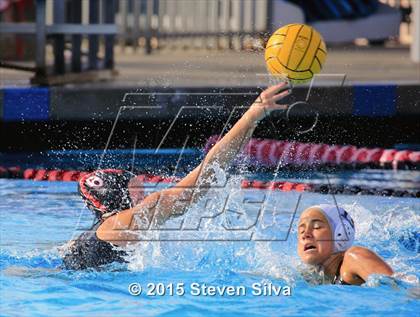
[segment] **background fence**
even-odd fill
[[[270,20],[270,7],[273,0],[118,0],[117,4],[115,20],[118,27],[119,39],[119,45],[123,47],[130,46],[136,49],[141,46],[145,48],[146,52],[150,53],[153,48],[171,43],[186,47],[225,48],[234,48],[239,49],[244,48],[245,40],[254,36],[258,36],[267,31]]]
[[[273,4],[288,0],[119,0],[117,8],[116,17],[119,33],[119,44],[122,48],[129,47],[138,48],[143,46],[148,54],[155,48],[168,45],[183,47],[193,47],[242,49],[247,46],[253,44],[252,38],[257,39],[272,29],[272,14]],[[402,23],[409,24],[411,20],[413,2],[418,0],[378,0],[381,2],[400,10],[403,18]],[[405,38],[410,37],[410,27],[404,27]]]
[[[60,75],[71,73],[82,73],[91,70],[112,70],[114,66],[113,48],[116,43],[123,49],[131,47],[135,50],[140,48],[151,54],[152,49],[166,47],[243,49],[247,47],[261,47],[262,41],[256,41],[270,32],[273,26],[273,8],[286,0],[33,0],[36,22],[32,23],[25,22],[0,24],[0,32],[18,35],[29,34],[36,38],[35,51],[35,67],[13,65],[0,61],[0,66],[36,72],[38,79],[47,78],[49,74]],[[379,0],[402,11],[402,24],[406,24],[407,39],[416,37],[410,35],[408,25],[414,15],[411,10],[420,0]],[[413,60],[418,60],[420,54],[419,49],[413,49]],[[31,0],[2,0],[11,3],[31,2]],[[420,45],[418,40],[412,47],[416,48]],[[416,32],[418,31],[420,21],[417,21]],[[415,19],[420,20],[420,12]],[[52,63],[52,71],[47,69]],[[53,63],[48,62],[52,55]],[[55,83],[61,83],[59,78]]]

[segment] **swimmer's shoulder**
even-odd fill
[[[378,259],[378,255],[376,253],[369,249],[364,247],[358,246],[352,246],[344,252],[343,259],[343,265],[355,265],[365,260],[374,260]]]
[[[343,257],[343,265],[345,261],[346,262],[352,262],[356,259],[362,257],[360,258],[365,258],[373,255],[375,253],[374,252],[364,247],[358,246],[352,246],[344,252]]]
[[[340,272],[341,280],[348,284],[355,285],[360,285],[364,283],[364,281],[357,273],[357,268],[358,262],[361,258],[365,258],[371,251],[363,247],[357,246],[352,246],[344,252],[343,257],[342,266],[341,264]]]
[[[340,271],[340,275],[345,282],[350,284],[357,285],[363,284],[367,279],[369,275],[374,274],[378,274],[389,275],[394,274],[392,270],[376,253],[369,249],[364,247],[358,246],[353,246],[344,252],[343,261]]]
[[[157,216],[157,210],[154,208],[158,206],[160,196],[160,192],[156,192],[149,195],[142,201],[134,207],[117,213],[110,217],[105,219],[96,229],[96,235],[98,239],[122,247],[126,246],[137,239],[138,239],[138,230],[143,230],[148,228],[153,217]]]

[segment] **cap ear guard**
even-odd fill
[[[354,222],[350,215],[342,208],[338,207],[334,205],[321,205],[317,206],[322,210],[326,217],[329,223],[332,233],[332,237],[334,244],[334,252],[339,252],[344,251],[351,247],[353,243],[355,236],[355,229]]]
[[[90,183],[89,179],[96,175],[96,171],[81,178],[78,183],[78,192],[86,206],[89,209],[99,218],[102,213],[106,212],[106,207],[102,204],[101,204],[100,200],[96,198],[94,194],[91,193],[91,188],[88,187],[89,182]]]
[[[101,218],[102,216],[106,211],[107,210],[103,207],[104,208],[99,208],[90,200],[85,197],[81,194],[80,185],[79,186],[79,193],[81,196],[83,201],[88,209],[92,211],[95,215],[96,218]]]
[[[350,226],[348,222],[344,220],[343,224],[339,224],[336,228],[334,234],[334,248],[336,252],[347,250],[349,248],[350,248],[353,242],[354,233],[354,229]]]
[[[120,211],[126,209],[133,207],[133,202],[130,196],[129,187],[130,180],[134,178],[136,175],[128,171],[112,169],[108,169],[106,170],[99,170],[89,174],[80,179],[79,184],[79,192],[87,207],[93,212],[94,212],[97,218],[102,218],[107,217]]]

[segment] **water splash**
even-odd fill
[[[201,272],[211,271],[226,274],[233,272],[260,275],[280,279],[292,284],[302,280],[302,267],[296,253],[296,230],[294,225],[286,241],[232,241],[233,235],[223,229],[234,219],[228,212],[224,212],[213,218],[210,217],[200,222],[200,230],[196,235],[210,240],[215,235],[220,235],[227,241],[175,241],[143,242],[130,259],[129,270],[142,270],[152,267],[172,267],[178,270]],[[366,205],[364,198],[355,200],[340,196],[340,204],[349,211],[356,223],[356,244],[365,246],[382,255],[398,274],[396,278],[412,285],[417,285],[419,280],[416,268],[419,262],[417,232],[415,231],[420,221],[418,202],[408,199],[377,198],[381,203],[369,201]],[[290,197],[291,193],[280,193],[272,195],[266,191],[245,191],[239,189],[242,176],[229,176],[215,164],[212,185],[223,186],[224,196],[220,190],[210,190],[204,199],[189,208],[187,221],[198,223],[203,214],[207,215],[218,214],[220,208],[226,204],[226,209],[233,208],[240,217],[236,224],[252,223],[255,218],[256,209],[243,203],[243,198],[251,195],[254,199],[259,195],[266,195],[266,205],[286,204],[285,197]],[[277,217],[263,218],[269,221],[255,227],[258,235],[266,229],[277,230],[280,236],[284,235],[285,226]],[[307,206],[320,203],[315,199],[323,196],[308,194],[310,196],[299,209],[299,213]],[[226,203],[227,192],[232,200]],[[161,232],[160,237],[164,237],[166,232]]]

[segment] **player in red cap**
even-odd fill
[[[265,90],[224,137],[209,151],[201,164],[173,187],[152,193],[144,198],[142,188],[139,184],[133,184],[136,179],[130,172],[119,170],[102,170],[94,172],[82,178],[79,183],[80,193],[88,206],[95,214],[98,220],[90,230],[83,233],[75,240],[71,242],[64,257],[64,266],[69,269],[84,269],[90,267],[95,267],[116,261],[124,262],[125,250],[116,247],[123,247],[138,240],[138,230],[146,228],[152,224],[159,224],[172,216],[182,214],[187,210],[188,206],[198,200],[209,189],[211,180],[214,174],[213,163],[217,163],[222,168],[226,168],[241,150],[242,146],[248,142],[258,122],[275,110],[283,110],[288,107],[277,103],[291,92],[287,83],[280,83]]]

